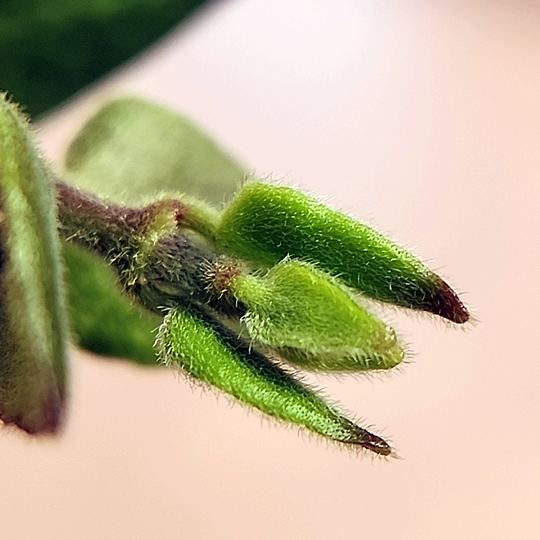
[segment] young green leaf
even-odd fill
[[[403,352],[397,341],[393,330],[357,303],[345,289],[329,276],[317,270],[309,263],[286,259],[273,266],[264,276],[240,273],[229,281],[229,289],[236,299],[243,303],[248,310],[243,319],[252,338],[277,349],[288,359],[309,368],[339,371],[377,369],[389,369],[403,360]]]
[[[465,323],[470,316],[454,291],[438,276],[409,253],[369,227],[320,203],[315,199],[291,188],[259,183],[250,183],[245,186],[224,212],[217,234],[217,243],[228,252],[259,264],[270,266],[287,256],[313,262],[319,267],[338,277],[347,285],[374,299],[413,309],[426,311],[439,315],[457,323]]]
[[[382,439],[355,424],[329,405],[309,387],[303,384],[235,336],[212,317],[197,307],[191,307],[170,311],[165,317],[156,342],[160,358],[167,365],[178,366],[193,378],[216,387],[244,403],[280,420],[302,426],[324,437],[346,444],[362,447],[382,455],[390,455],[392,448]]]
[[[0,418],[6,423],[13,423],[30,433],[55,432],[61,420],[66,394],[65,348],[67,331],[64,316],[64,297],[53,189],[46,170],[33,143],[28,124],[16,107],[3,96],[0,100],[0,342]]]

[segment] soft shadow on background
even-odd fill
[[[138,369],[120,361],[108,361],[73,351],[71,412],[65,432],[59,440],[31,440],[6,428],[0,435],[0,512],[2,539],[48,539],[314,539],[374,537],[404,539],[538,539],[540,530],[537,506],[540,498],[540,369],[536,339],[540,310],[540,211],[540,6],[533,2],[346,1],[234,0],[212,4],[145,55],[40,122],[40,138],[47,157],[60,164],[65,146],[82,122],[111,97],[126,94],[143,96],[187,114],[256,174],[302,187],[385,232],[426,260],[458,289],[479,322],[462,331],[428,317],[388,311],[387,316],[411,347],[411,363],[392,375],[376,377],[312,377],[331,397],[391,438],[404,459],[372,462],[270,422],[211,393],[193,389],[187,382],[165,370]]]

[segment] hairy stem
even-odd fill
[[[176,199],[165,198],[139,208],[124,206],[106,201],[78,189],[58,179],[56,185],[61,236],[67,241],[75,243],[99,255],[116,270],[124,288],[144,306],[154,312],[161,313],[163,309],[184,302],[209,305],[217,311],[227,315],[242,316],[245,311],[241,304],[223,303],[208,285],[219,256],[200,233],[204,231],[211,235],[211,218],[210,214]]]

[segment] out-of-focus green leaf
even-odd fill
[[[0,89],[9,90],[27,109],[34,118],[55,106],[112,69],[143,50],[204,3],[199,0],[1,0],[0,8]]]
[[[15,107],[2,96],[0,100],[0,367],[0,418],[7,423],[13,423],[30,433],[54,432],[60,424],[66,393],[66,377],[65,354],[67,327],[64,317],[65,306],[58,238],[57,237],[53,188],[45,168],[33,143],[28,124]]]
[[[220,205],[230,198],[240,187],[245,175],[245,169],[223,151],[216,144],[185,118],[160,106],[135,98],[126,98],[109,103],[86,124],[71,144],[66,156],[66,178],[77,186],[122,203],[136,204],[149,195],[166,191],[184,193],[212,204]]]
[[[135,307],[127,296],[122,294],[113,270],[94,255],[67,242],[64,246],[64,255],[67,266],[66,276],[67,280],[72,328],[76,334],[79,346],[97,354],[125,358],[141,364],[156,365],[156,358],[154,347],[155,331],[161,321],[161,317]]]

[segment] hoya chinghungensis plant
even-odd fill
[[[62,172],[54,174],[37,151],[28,121],[4,95],[0,102],[0,419],[33,434],[56,432],[64,419],[67,389],[66,342],[71,338],[84,348],[106,356],[121,356],[141,364],[161,364],[179,369],[191,379],[216,388],[260,412],[342,444],[386,456],[394,452],[387,441],[359,425],[302,380],[299,371],[350,373],[392,370],[404,360],[404,350],[393,329],[368,309],[364,299],[434,314],[459,325],[469,320],[469,313],[450,286],[415,257],[373,229],[294,188],[248,178],[245,169],[229,157],[187,120],[155,105],[133,98],[110,102],[91,119],[71,143]]]

